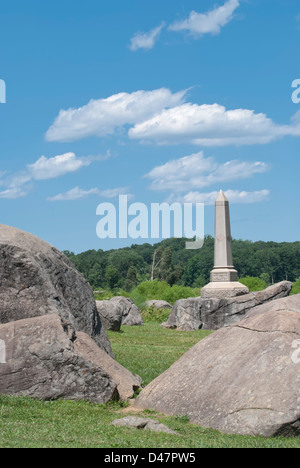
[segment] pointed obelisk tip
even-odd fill
[[[216,202],[228,202],[228,200],[225,195],[223,191],[221,189],[217,199],[216,198]]]

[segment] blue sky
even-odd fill
[[[299,240],[300,218],[298,214],[300,161],[300,105],[292,102],[292,82],[299,78],[300,6],[297,0],[154,0],[150,2],[137,0],[35,1],[12,0],[1,4],[0,55],[0,78],[6,82],[6,104],[0,104],[0,194],[1,222],[31,232],[59,248],[79,252],[90,249],[119,248],[137,241],[114,239],[100,240],[96,235],[98,203],[110,202],[118,206],[118,194],[130,194],[132,202],[150,203],[167,201],[205,203],[205,233],[213,235],[214,225],[213,199],[220,188],[225,191],[231,203],[232,236],[236,238],[255,240],[292,241]]]

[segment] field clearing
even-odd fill
[[[178,432],[180,436],[126,428],[115,427],[111,425],[112,421],[130,414],[131,410],[125,403],[113,402],[106,405],[97,405],[87,402],[58,401],[48,402],[36,401],[29,398],[0,396],[0,448],[169,448],[300,448],[300,438],[285,439],[281,438],[266,439],[261,437],[253,437],[233,435],[225,435],[213,430],[205,429],[189,423],[186,417],[169,417],[150,411],[145,411],[137,415],[158,420]],[[116,359],[132,372],[141,376],[144,386],[165,370],[187,350],[210,333],[206,331],[184,332],[163,329],[158,323],[146,323],[144,327],[123,327],[120,333],[108,332]]]

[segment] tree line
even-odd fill
[[[90,250],[76,255],[72,252],[66,251],[64,252],[95,289],[100,288],[113,290],[118,288],[130,291],[143,281],[157,280],[166,282],[171,286],[178,285],[196,288],[200,288],[209,282],[214,260],[214,238],[208,235],[201,250],[186,250],[185,245],[187,239],[168,239],[153,245],[146,243],[116,250],[105,251],[101,250]],[[240,240],[233,240],[233,254],[234,266],[238,271],[240,279],[248,276],[261,278],[267,285],[285,280],[295,282],[300,276],[300,242],[287,243],[265,242],[256,242]]]

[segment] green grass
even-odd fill
[[[216,431],[202,428],[192,424],[182,417],[166,417],[153,412],[144,411],[141,416],[157,419],[182,435],[178,436],[159,433],[145,432],[127,428],[118,428],[109,424],[115,419],[123,416],[122,409],[118,404],[106,405],[96,405],[86,402],[57,401],[53,402],[42,402],[26,398],[6,397],[0,397],[1,406],[0,429],[0,448],[170,448],[298,448],[300,443],[299,438],[289,439],[278,438],[268,439],[260,437],[250,437],[231,435],[224,435]]]
[[[0,448],[142,448],[300,448],[300,438],[274,438],[250,437],[234,435],[225,435],[213,430],[205,429],[189,423],[186,417],[169,417],[150,411],[144,411],[140,415],[158,420],[178,432],[181,436],[139,431],[134,429],[115,427],[109,424],[115,419],[125,416],[123,403],[112,403],[105,405],[97,405],[86,402],[58,401],[52,402],[43,402],[21,397],[0,396]],[[144,327],[123,327],[121,333],[108,332],[116,359],[134,373],[140,374],[145,385],[165,370],[187,350],[201,339],[208,335],[208,331],[182,332],[162,329],[158,323],[146,323]]]
[[[120,333],[108,332],[109,338],[113,348],[115,359],[134,374],[138,374],[143,380],[143,384],[146,385],[167,369],[189,349],[203,338],[212,332],[206,331],[198,331],[190,333],[173,330],[166,330],[155,323],[147,323],[142,327],[123,327]]]

